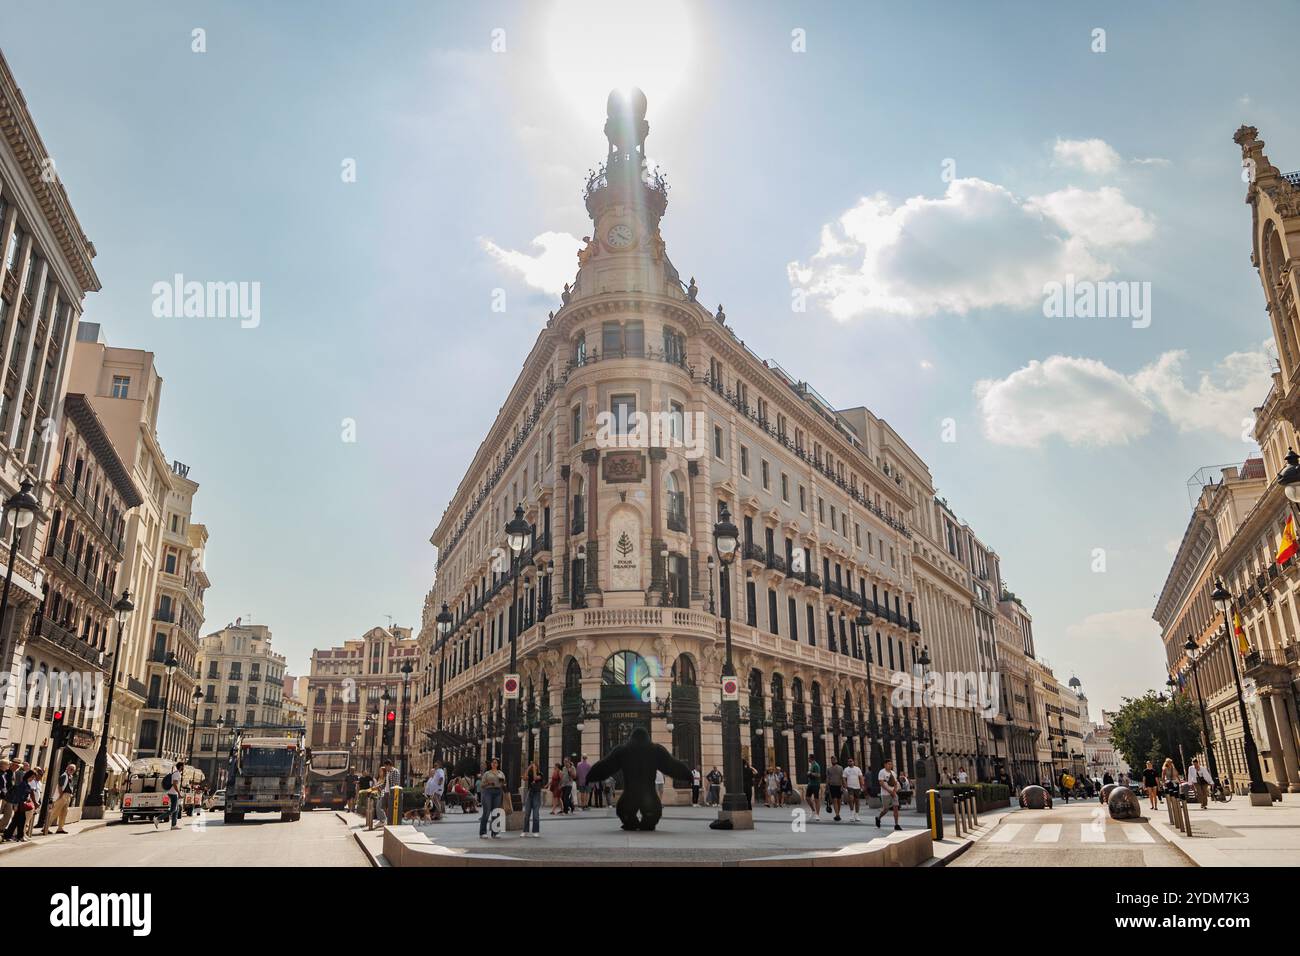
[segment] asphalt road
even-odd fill
[[[300,822],[280,823],[278,814],[248,815],[243,823],[223,824],[220,813],[182,819],[180,827],[172,832],[165,823],[156,829],[151,823],[116,824],[58,838],[29,848],[8,852],[0,856],[0,867],[123,866],[146,867],[167,866],[267,866],[364,867],[370,865],[345,824],[331,811],[303,812]]]

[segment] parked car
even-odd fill
[[[225,804],[225,789],[219,789],[213,793],[207,798],[206,805],[206,809],[211,810],[224,810]]]

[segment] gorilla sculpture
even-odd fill
[[[588,780],[605,780],[621,770],[623,775],[623,790],[615,809],[625,830],[653,831],[662,816],[662,806],[655,788],[655,770],[661,771],[666,778],[685,780],[691,778],[691,769],[677,759],[663,746],[652,743],[646,729],[638,727],[633,731],[628,740],[592,766],[588,774]]]
[[[1137,796],[1127,787],[1117,786],[1110,794],[1108,802],[1109,811],[1112,818],[1118,820],[1142,818],[1141,804]]]
[[[1033,809],[1052,808],[1052,797],[1043,787],[1036,785],[1031,785],[1023,788],[1019,796],[1019,803],[1022,808]]]

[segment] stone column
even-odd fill
[[[697,460],[690,460],[687,464],[688,479],[686,483],[685,492],[687,497],[686,508],[689,536],[691,543],[690,561],[691,589],[691,600],[693,604],[704,599],[701,581],[701,563],[697,530],[697,522],[696,507],[697,503],[696,486],[700,472]]]
[[[582,452],[582,462],[588,466],[587,503],[588,510],[586,536],[586,594],[600,594],[599,579],[599,539],[597,522],[599,490],[599,466],[600,452],[596,449],[589,449]]]
[[[1280,761],[1290,782],[1286,789],[1290,792],[1300,792],[1300,766],[1298,766],[1293,727],[1291,723],[1284,693],[1275,691],[1270,697],[1274,719],[1281,745]]]
[[[1290,778],[1288,773],[1278,726],[1275,720],[1273,707],[1261,695],[1260,706],[1264,721],[1269,751],[1278,785],[1284,790],[1290,790]],[[1269,698],[1274,698],[1276,694],[1268,694]]]

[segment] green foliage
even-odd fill
[[[1189,759],[1201,750],[1200,719],[1196,705],[1185,696],[1176,695],[1162,702],[1154,690],[1149,690],[1143,697],[1125,698],[1123,705],[1112,721],[1111,734],[1113,745],[1135,772],[1139,772],[1150,759],[1158,772],[1166,756],[1172,757],[1181,773],[1184,769],[1184,756]]]

